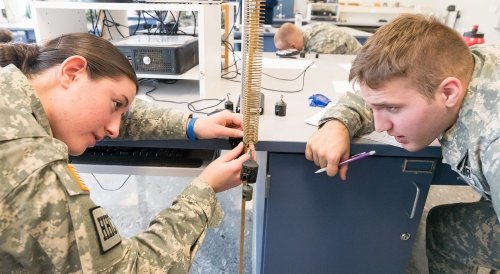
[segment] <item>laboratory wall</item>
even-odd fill
[[[500,0],[479,0],[475,1],[465,0],[441,0],[437,2],[442,10],[445,11],[448,5],[455,5],[460,12],[460,17],[457,21],[455,28],[458,31],[462,33],[471,29],[473,25],[479,25],[479,31],[485,33],[485,39],[487,43],[500,43]]]
[[[404,8],[414,8],[415,11],[439,17],[444,21],[448,14],[447,7],[454,4],[461,17],[456,20],[455,29],[461,33],[471,30],[473,25],[479,25],[479,31],[485,34],[486,43],[500,43],[500,0],[478,0],[476,1],[464,0],[399,0],[401,1],[394,0],[337,0],[344,5],[376,6],[375,5],[392,7],[397,6]],[[305,14],[308,0],[293,0],[294,6],[294,11]],[[287,0],[278,0],[286,4]]]

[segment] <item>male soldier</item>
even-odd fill
[[[378,30],[358,53],[350,71],[349,80],[360,84],[360,94],[347,93],[337,105],[328,110],[320,122],[320,127],[310,138],[306,147],[306,159],[313,160],[319,167],[327,167],[327,174],[334,177],[338,172],[341,179],[346,180],[347,166],[338,167],[339,162],[349,157],[350,139],[375,130],[380,132],[385,131],[392,136],[408,151],[416,151],[425,147],[437,138],[441,144],[443,160],[483,197],[482,201],[439,206],[432,209],[427,217],[427,251],[430,273],[475,273],[477,266],[500,270],[500,122],[499,118],[500,90],[500,45],[485,45],[468,48],[460,35],[437,20],[419,15],[403,15]]]
[[[296,49],[300,51],[313,52],[327,54],[355,54],[362,45],[349,33],[333,24],[321,22],[306,25],[301,29],[297,26],[291,23],[285,23],[276,31],[274,38],[275,47],[279,50],[292,49]]]

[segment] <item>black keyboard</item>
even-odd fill
[[[92,148],[88,148],[81,156],[70,156],[70,163],[77,164],[113,165],[138,166],[176,167],[196,168],[202,166],[204,158],[210,160],[214,158],[214,150],[200,150],[169,148],[148,148],[126,147],[104,146],[97,146]]]

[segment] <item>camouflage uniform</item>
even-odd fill
[[[355,54],[361,45],[355,37],[333,24],[329,23],[314,23],[306,25],[302,28],[303,36],[304,50],[308,52],[313,52],[327,54]]]
[[[203,241],[207,228],[220,224],[223,214],[212,187],[196,179],[180,194],[171,207],[163,210],[153,219],[148,229],[131,238],[122,238],[104,210],[93,203],[85,186],[68,165],[67,145],[53,137],[40,101],[24,75],[15,67],[11,65],[0,69],[0,267],[0,273],[187,273],[194,255]],[[171,110],[162,115],[160,111],[146,110],[145,105],[137,104],[123,123],[124,137],[140,138],[151,137],[185,137],[184,124],[188,116]]]
[[[469,85],[457,120],[454,125],[439,138],[443,155],[443,162],[448,164],[474,189],[481,194],[484,200],[470,205],[464,204],[450,205],[434,208],[430,213],[427,221],[429,268],[432,273],[472,273],[475,264],[495,269],[500,269],[500,122],[499,118],[500,90],[500,45],[482,45],[471,48],[475,63],[473,77]],[[320,121],[320,125],[332,119],[338,119],[346,125],[352,137],[371,132],[374,128],[372,112],[365,106],[362,98],[353,93],[349,93],[341,98],[339,104],[328,110]]]

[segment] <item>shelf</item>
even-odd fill
[[[195,66],[183,74],[179,75],[161,74],[156,74],[138,73],[137,76],[139,78],[145,78],[166,79],[173,79],[194,80],[200,80],[199,66]]]
[[[311,20],[332,21],[339,21],[339,3],[308,3],[307,6],[306,16],[305,21],[310,22]]]
[[[74,10],[89,9],[114,10],[170,10],[193,11],[202,11],[203,7],[207,2],[201,1],[186,1],[180,2],[180,1],[169,3],[115,3],[93,2],[83,2],[61,1],[33,1],[30,7],[49,9],[76,9]]]
[[[363,6],[349,6],[341,5],[339,8],[339,23],[345,25],[378,27],[384,25],[389,22],[393,20],[401,14],[406,13],[416,13],[416,8],[396,7],[385,7]]]
[[[88,32],[86,10],[107,10],[119,27],[109,29],[110,37],[121,37],[120,33],[128,33],[128,12],[137,10],[160,11],[168,10],[185,11],[197,11],[197,23],[199,64],[182,75],[137,74],[141,78],[178,79],[198,80],[200,98],[205,98],[208,90],[218,90],[220,86],[221,71],[220,54],[213,54],[220,51],[220,36],[212,34],[220,32],[221,26],[220,20],[213,20],[221,17],[221,3],[214,1],[188,1],[164,3],[107,3],[63,1],[31,1],[31,6],[36,42],[41,43],[47,40],[55,38],[65,33],[80,32]]]
[[[340,5],[339,7],[341,15],[343,13],[362,13],[383,14],[393,14],[410,13],[414,13],[415,9],[414,8],[392,7],[378,7],[356,6],[352,6]]]

